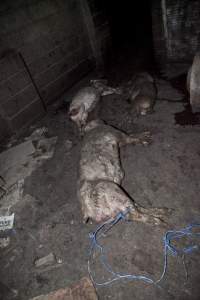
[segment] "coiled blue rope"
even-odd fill
[[[185,236],[189,237],[200,236],[200,232],[193,232],[193,228],[200,228],[200,224],[191,224],[184,228],[180,230],[171,230],[166,232],[163,239],[164,247],[164,262],[163,271],[159,279],[155,281],[152,278],[141,275],[127,274],[113,271],[112,266],[108,263],[107,258],[104,247],[99,244],[98,239],[101,237],[115,225],[120,221],[125,219],[126,215],[129,211],[129,209],[123,213],[121,211],[114,219],[110,219],[105,222],[99,226],[97,228],[94,232],[89,234],[90,242],[91,240],[90,249],[88,263],[88,272],[93,283],[97,286],[106,286],[114,282],[122,279],[137,280],[141,280],[147,283],[156,285],[160,283],[163,279],[167,271],[167,261],[168,255],[178,256],[192,253],[194,251],[199,249],[199,245],[191,245],[187,247],[183,248],[178,248],[172,245],[172,241],[181,238]],[[99,257],[101,263],[107,271],[107,272],[113,276],[110,280],[102,282],[96,282],[92,273],[90,265],[94,250],[98,250],[100,254],[100,259]],[[108,228],[103,231],[106,225]]]

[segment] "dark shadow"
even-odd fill
[[[135,71],[143,69],[150,70],[155,68],[153,45],[152,23],[151,10],[152,8],[151,1],[140,0],[136,1],[131,0],[127,0],[123,2],[114,0],[101,0],[101,4],[109,22],[112,42],[112,49],[109,55],[109,67],[116,65],[118,66],[121,74],[123,74],[123,78],[128,77]],[[114,70],[115,75],[113,74],[117,81],[120,80],[120,74]]]

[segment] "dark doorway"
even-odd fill
[[[152,4],[150,0],[140,0],[136,1],[130,0],[123,1],[109,0],[101,0],[110,25],[111,36],[112,40],[112,51],[111,56],[112,60],[128,65],[128,70],[131,67],[137,68],[141,66],[148,69],[154,66],[153,44],[152,23],[152,18],[151,14]]]
[[[118,47],[118,46],[127,45],[148,46],[152,47],[152,34],[151,11],[151,1],[147,1],[143,0],[135,1],[129,0],[124,2],[112,0],[107,1],[103,1],[105,6],[110,25],[113,44]]]

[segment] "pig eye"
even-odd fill
[[[77,114],[79,111],[79,109],[73,109],[69,112],[69,116],[73,116]]]

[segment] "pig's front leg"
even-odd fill
[[[152,139],[151,135],[149,131],[147,131],[140,134],[135,135],[133,134],[129,135],[122,133],[119,143],[119,145],[120,147],[128,144],[138,144],[147,145],[151,143]]]

